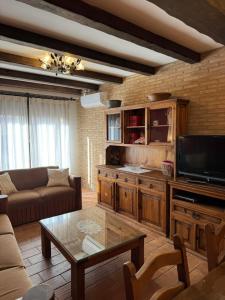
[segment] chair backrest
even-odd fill
[[[166,289],[164,288],[160,289],[152,296],[151,300],[170,300],[190,285],[189,270],[187,261],[186,250],[179,236],[175,235],[173,240],[174,242],[174,250],[157,256],[152,259],[147,259],[143,265],[137,273],[133,263],[129,262],[125,263],[123,268],[124,272],[124,276],[126,296],[126,300],[141,300],[146,299],[145,289],[146,291],[146,285],[149,285],[151,279],[156,271],[161,268],[168,265],[177,265],[178,283],[170,288]]]
[[[225,223],[220,226],[216,228],[213,224],[208,224],[205,226],[206,242],[206,249],[208,264],[208,270],[210,271],[215,268],[221,263],[225,261]]]

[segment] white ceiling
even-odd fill
[[[0,0],[0,16],[1,22],[7,24],[46,35],[79,45],[145,64],[154,66],[158,66],[170,63],[175,61],[175,59],[132,43],[80,24],[69,19],[50,13],[15,0]],[[87,2],[97,6],[155,33],[160,35],[200,53],[218,48],[222,46],[210,38],[200,33],[177,19],[170,16],[163,10],[151,3],[145,0],[118,0],[114,1],[94,0],[84,0]],[[0,40],[0,51],[21,55],[38,59],[45,55],[45,51]],[[85,69],[124,77],[134,74],[125,71],[92,62],[84,61]],[[102,83],[101,81],[88,79],[83,79],[83,81],[98,83]],[[12,66],[11,68],[23,70],[29,70],[24,67]],[[0,67],[9,68],[8,64],[1,64]],[[64,78],[72,79],[70,76],[60,75]],[[42,71],[35,71],[30,68],[30,72],[38,73]],[[79,79],[74,76],[73,79]],[[55,74],[49,73],[50,76]]]
[[[144,0],[118,0],[114,1],[94,0],[83,0],[86,2],[101,8],[113,14],[150,31],[161,36],[169,39],[177,43],[193,50],[197,52],[202,53],[222,46],[217,43],[212,39],[206,35],[202,34],[193,28],[187,25],[181,21],[171,16],[166,12],[154,4],[148,1]]]
[[[25,29],[51,36],[52,37],[60,39],[64,41],[73,43],[110,54],[129,59],[150,65],[157,66],[175,61],[175,59],[151,50],[142,47],[102,32],[98,30],[85,26],[73,21],[28,5],[14,0],[0,0],[0,18],[3,23],[16,26]]]

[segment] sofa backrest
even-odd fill
[[[41,167],[25,169],[8,170],[4,171],[0,171],[0,175],[1,174],[8,172],[10,176],[12,181],[18,190],[27,190],[32,189],[38,187],[47,185],[48,181],[48,174],[47,169],[49,168],[53,168],[51,169],[59,168],[56,166],[51,166],[47,167]]]

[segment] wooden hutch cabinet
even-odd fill
[[[163,101],[153,102],[146,104],[109,109],[105,111],[106,121],[106,164],[97,167],[98,171],[98,204],[103,207],[114,210],[116,212],[132,218],[157,230],[165,234],[169,235],[169,203],[168,182],[168,178],[162,175],[160,168],[162,160],[168,160],[173,161],[175,166],[175,144],[176,136],[182,134],[186,134],[187,112],[188,100],[170,99]],[[127,165],[145,168],[145,173],[139,173],[134,170],[128,171],[120,168]]]

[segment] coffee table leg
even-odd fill
[[[134,264],[136,268],[136,270],[139,270],[142,265],[143,265],[144,261],[144,238],[141,238],[139,241],[139,245],[135,248],[131,249],[131,260]]]
[[[41,241],[42,249],[42,253],[45,258],[51,258],[51,242],[48,237],[47,238],[46,232],[42,226],[41,229]]]
[[[71,295],[73,300],[84,300],[85,298],[85,272],[84,267],[82,264],[78,264],[75,263],[71,264]]]

